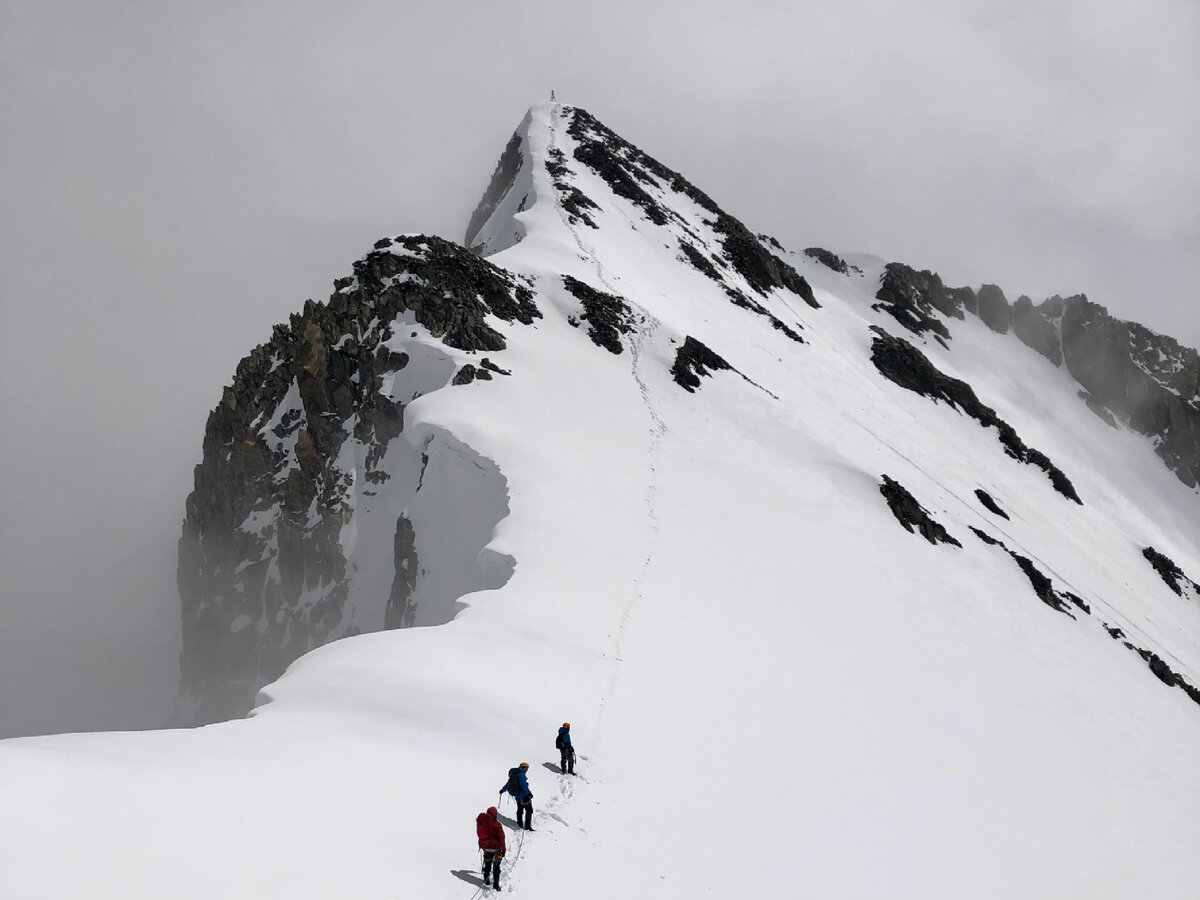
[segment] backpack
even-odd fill
[[[519,796],[521,789],[518,777],[520,771],[520,767],[514,767],[509,770],[509,778],[505,788],[508,793],[515,797]]]
[[[555,745],[555,749],[560,751],[564,749],[563,745],[562,734],[560,733],[556,736]]]

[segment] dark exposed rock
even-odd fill
[[[480,365],[483,369],[496,374],[507,376],[512,375],[511,371],[504,369],[493,363],[489,358],[485,357],[481,359]]]
[[[890,380],[904,388],[935,400],[943,400],[974,418],[986,427],[995,427],[1007,454],[1018,461],[1037,466],[1047,473],[1055,490],[1077,503],[1082,503],[1069,479],[1042,453],[1025,445],[1011,425],[998,417],[995,411],[981,402],[967,383],[944,375],[916,348],[902,339],[894,337],[881,328],[873,325],[872,329],[876,334],[872,348],[872,360],[879,371]]]
[[[1060,596],[1064,598],[1074,605],[1084,613],[1090,615],[1091,613],[1090,606],[1081,598],[1072,592],[1066,591],[1060,591]]]
[[[799,296],[812,308],[820,308],[807,281],[795,271],[793,267],[767,250],[740,221],[721,212],[713,226],[716,231],[724,236],[723,245],[725,256],[756,292],[764,295],[773,288],[784,288]]]
[[[1086,604],[1079,598],[1069,592],[1060,593],[1054,590],[1052,580],[1039,570],[1031,559],[1010,549],[1000,540],[991,536],[979,529],[971,527],[971,531],[986,544],[1000,547],[1016,562],[1026,576],[1039,599],[1048,606],[1074,619],[1067,605],[1068,601],[1075,603],[1084,613],[1091,613]]]
[[[962,289],[947,289],[938,274],[927,270],[919,271],[900,263],[889,263],[885,268],[876,297],[879,302],[872,307],[887,312],[908,330],[918,335],[931,332],[946,340],[951,334],[945,324],[932,314],[937,312],[960,319],[964,318]]]
[[[587,211],[594,209],[599,209],[598,205],[569,182],[571,172],[565,161],[565,155],[559,148],[550,148],[546,167],[560,196],[560,203],[572,224],[582,223],[594,228],[598,227]]]
[[[704,344],[691,336],[687,336],[683,344],[677,351],[675,360],[670,371],[674,380],[687,391],[693,392],[700,387],[700,376],[710,375],[710,370],[731,370],[732,366]]]
[[[1183,572],[1170,558],[1151,547],[1145,547],[1142,552],[1144,557],[1158,573],[1166,585],[1178,595],[1183,596],[1185,586],[1190,586],[1192,590],[1200,594],[1200,585],[1188,578]]]
[[[753,312],[767,319],[771,324],[773,328],[783,333],[792,340],[798,343],[805,343],[800,334],[770,312],[760,303],[748,297],[742,292],[725,284],[725,293],[735,305]]]
[[[568,134],[578,142],[573,157],[596,171],[609,185],[613,192],[638,206],[652,222],[660,226],[669,223],[668,214],[643,187],[642,184],[659,184],[649,174],[646,162],[649,158],[620,138],[583,110],[572,110]]]
[[[961,543],[951,536],[942,525],[934,520],[909,491],[884,473],[880,487],[880,491],[894,515],[904,528],[911,533],[918,533],[932,544],[945,543],[961,548]]]
[[[512,185],[522,165],[521,139],[518,133],[514,133],[501,156],[490,180],[489,185],[469,221],[464,241],[466,246],[472,247],[479,232],[486,223]]]
[[[1179,676],[1172,670],[1168,664],[1155,654],[1150,653],[1148,663],[1153,674],[1157,677],[1165,684],[1172,687],[1178,684]]]
[[[1163,683],[1169,687],[1179,687],[1195,704],[1200,705],[1200,689],[1190,683],[1180,674],[1174,671],[1167,662],[1151,651],[1137,646],[1125,639],[1126,635],[1120,628],[1104,624],[1105,629],[1113,639],[1121,641],[1124,646],[1138,654],[1147,664],[1153,674]]]
[[[815,308],[819,306],[807,281],[787,263],[773,254],[738,220],[720,210],[710,197],[683,178],[613,132],[584,110],[576,108],[565,108],[571,119],[567,131],[577,144],[573,156],[604,178],[614,193],[637,205],[652,223],[662,226],[678,218],[675,213],[655,200],[647,189],[670,190],[688,197],[714,217],[709,224],[722,239],[723,255],[755,291],[763,294],[775,287],[791,290]]]
[[[840,257],[830,251],[817,247],[811,247],[804,250],[805,255],[813,259],[840,274],[849,274],[851,267]],[[862,271],[856,267],[853,267],[855,271]]]
[[[985,543],[995,546],[1003,546],[1001,542],[979,529],[969,525],[971,531],[981,540]]]
[[[1029,297],[1022,295],[1013,305],[1011,313],[1012,330],[1021,341],[1057,366],[1061,365],[1062,355],[1058,331],[1056,325],[1043,316],[1034,306]]]
[[[444,343],[464,350],[504,348],[504,340],[489,321],[530,323],[539,315],[529,288],[506,273],[440,237],[401,237],[387,240],[354,265],[354,277],[339,279],[337,291],[323,304],[310,301],[242,361],[206,424],[202,457],[187,504],[179,546],[178,582],[183,612],[181,693],[194,707],[180,713],[180,722],[196,724],[246,713],[261,685],[276,679],[297,656],[359,627],[346,618],[347,566],[340,535],[354,514],[353,475],[336,464],[345,440],[358,440],[365,451],[359,473],[367,484],[384,484],[389,474],[377,468],[387,446],[404,428],[404,404],[382,392],[385,377],[408,366],[409,356],[385,346],[396,320],[407,312]]]
[[[991,512],[1007,520],[1009,516],[995,501],[987,492],[981,489],[976,489],[974,493],[982,505]]]
[[[724,285],[724,280],[712,262],[687,240],[681,239],[679,245],[684,255],[694,268],[715,282]]]
[[[415,531],[411,521],[402,513],[397,520],[393,543],[395,571],[392,585],[385,611],[384,625],[385,629],[392,629],[414,625],[416,610],[411,601],[416,585],[419,562],[415,544]]]
[[[505,348],[504,338],[485,321],[489,314],[508,322],[517,321],[527,325],[541,315],[534,304],[532,291],[509,274],[441,238],[419,235],[403,237],[398,243],[405,252],[374,251],[353,266],[360,286],[343,302],[352,303],[366,298],[381,321],[390,321],[402,310],[413,310],[418,322],[450,346],[464,350],[501,350]]]
[[[1062,300],[1061,333],[1063,360],[1072,375],[1097,403],[1112,411],[1132,429],[1155,439],[1157,453],[1187,486],[1196,487],[1200,481],[1200,360],[1195,351],[1135,323],[1124,322],[1108,315],[1107,310],[1081,295]]]
[[[468,363],[462,366],[455,375],[452,381],[452,385],[463,385],[472,383],[475,380],[477,371],[474,365]]]
[[[1002,334],[1008,333],[1012,323],[1012,311],[1008,301],[1003,292],[997,285],[985,284],[981,288],[977,296],[978,317],[992,330]]]
[[[588,334],[593,343],[618,355],[624,350],[619,335],[633,331],[632,311],[624,298],[598,290],[570,276],[564,275],[563,279],[565,288],[582,303],[584,312],[580,318],[588,322],[589,328]]]

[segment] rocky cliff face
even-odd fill
[[[404,441],[406,404],[450,383],[456,367],[447,348],[470,353],[504,351],[505,339],[491,323],[531,324],[539,314],[529,287],[460,247],[436,237],[414,236],[380,240],[324,304],[310,301],[239,365],[235,378],[209,417],[180,541],[178,579],[183,611],[183,644],[179,722],[196,724],[246,713],[260,687],[277,677],[299,655],[331,640],[360,631],[446,620],[447,581],[479,567],[477,557],[494,522],[477,522],[476,533],[455,551],[453,537],[427,533],[442,566],[463,571],[434,573],[422,560],[421,507],[453,502],[437,498],[431,471],[446,463],[432,458],[440,449],[449,460],[467,451],[445,436]],[[479,496],[494,495],[465,516],[489,517],[488,509],[503,507],[503,478],[493,472]],[[351,571],[367,561],[379,572],[371,579],[350,579]],[[504,566],[464,583],[493,587]],[[480,366],[501,370],[485,357]]]

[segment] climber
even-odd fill
[[[514,798],[517,805],[517,819],[518,827],[522,827],[526,830],[533,831],[532,824],[532,793],[528,785],[527,774],[529,766],[528,762],[521,762],[518,767],[510,768],[508,780],[500,790],[501,795],[508,791]]]
[[[498,818],[498,811],[496,807],[489,807],[486,812],[478,814],[476,822],[479,848],[483,851],[483,863],[482,870],[485,885],[493,885],[498,891],[500,887],[500,861],[505,855],[506,849],[504,829]]]
[[[575,752],[571,739],[569,722],[564,722],[558,731],[555,746],[560,752],[561,760],[560,765],[561,771],[565,774],[574,774]]]

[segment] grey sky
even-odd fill
[[[299,2],[277,3],[6,2],[0,8],[1,271],[2,279],[0,539],[0,734],[156,724],[167,711],[177,650],[174,545],[207,414],[240,358],[308,297],[326,298],[333,280],[380,235],[423,230],[458,239],[505,142],[527,107],[554,89],[702,187],[729,211],[790,245],[866,251],[939,270],[951,284],[997,282],[1012,296],[1085,291],[1114,312],[1199,344],[1200,208],[1200,7],[1189,0],[1042,3],[861,0],[833,3]]]

